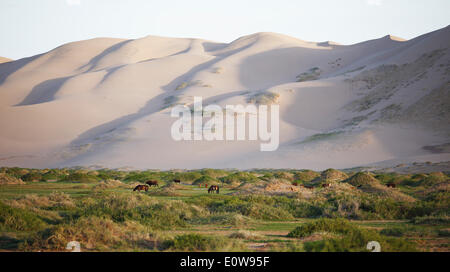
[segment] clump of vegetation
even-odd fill
[[[183,182],[187,183],[191,183],[196,180],[202,177],[202,173],[196,172],[182,172],[176,174],[175,177]]]
[[[103,218],[109,218],[115,222],[122,223],[129,220],[138,222],[143,225],[156,229],[167,229],[187,226],[187,221],[195,216],[201,214],[201,211],[188,205],[182,201],[172,201],[156,200],[146,195],[140,194],[121,194],[115,193],[111,194],[99,193],[92,198],[85,199],[78,204],[78,209],[73,216],[77,217],[86,216],[95,216]]]
[[[322,72],[318,67],[314,67],[305,72],[304,72],[297,76],[297,82],[303,82],[317,80],[320,76]]]
[[[259,105],[269,105],[278,103],[278,98],[279,100],[280,95],[276,93],[268,92],[267,91],[265,92],[258,93],[252,96],[247,99],[247,103],[249,103]]]
[[[315,233],[330,233],[339,236],[335,238],[326,238],[322,240],[310,242],[306,242],[304,245],[306,251],[319,251],[336,252],[359,251],[365,251],[368,242],[372,241],[376,241],[380,243],[382,251],[399,251],[403,252],[408,251],[416,251],[414,244],[405,240],[398,238],[391,238],[381,235],[373,230],[363,229],[343,219],[321,219],[308,223],[298,227],[288,234],[289,237],[302,238],[309,236]]]
[[[341,171],[333,169],[327,169],[321,173],[321,179],[325,181],[340,181],[344,180],[349,177],[348,176],[347,174]]]
[[[31,172],[22,176],[22,180],[26,181],[27,182],[38,182],[42,180],[43,180],[43,175],[41,173],[35,172]]]
[[[209,236],[197,234],[184,234],[182,235],[178,235],[171,239],[167,240],[163,243],[163,247],[167,250],[176,251],[236,251],[241,251],[243,247],[240,241],[220,236]]]
[[[247,230],[239,230],[239,231],[231,233],[229,236],[230,238],[239,239],[243,239],[247,240],[254,239],[252,240],[259,239],[260,239],[261,236],[257,234]]]
[[[74,172],[63,178],[62,181],[72,182],[79,183],[95,183],[99,181],[99,180],[96,176],[80,171],[76,171],[78,172]]]
[[[133,248],[137,238],[143,239],[148,238],[139,227],[132,224],[118,224],[109,219],[94,217],[83,217],[73,222],[52,227],[39,232],[27,239],[21,247],[25,251],[37,249],[47,251],[65,251],[67,243],[71,241],[78,241],[81,245],[83,251],[105,251],[120,250],[124,248]]]
[[[400,237],[404,235],[405,233],[405,229],[403,228],[397,227],[395,228],[386,228],[380,231],[380,234],[387,236],[391,236]]]
[[[192,184],[195,185],[206,185],[204,184],[211,185],[217,185],[219,184],[217,180],[216,179],[206,175],[195,180]]]
[[[74,207],[75,205],[72,198],[67,194],[63,192],[59,192],[55,191],[47,195],[27,194],[16,199],[9,201],[11,206],[21,208],[67,208]]]
[[[0,173],[0,185],[13,184],[24,184],[24,183],[21,179],[10,175],[6,173]]]
[[[305,224],[298,227],[289,233],[287,237],[298,238],[303,238],[311,235],[318,232],[328,232],[338,234],[347,234],[355,230],[357,228],[347,220],[341,219],[321,219]]]
[[[227,184],[240,184],[244,182],[250,183],[255,182],[259,180],[256,176],[250,173],[246,172],[236,172],[224,177],[220,178],[220,181]]]
[[[191,86],[194,86],[203,85],[202,81],[200,80],[194,80],[196,81],[184,82],[183,82],[176,87],[176,90],[181,90]]]
[[[212,73],[219,74],[221,74],[222,73],[224,69],[221,67],[215,67],[212,69]]]
[[[350,178],[345,181],[346,182],[356,187],[361,186],[369,186],[378,184],[379,182],[376,178],[371,175],[367,173],[361,172],[358,173],[354,175]]]
[[[205,176],[209,176],[216,179],[219,178],[224,177],[230,174],[226,171],[225,170],[217,169],[203,169],[199,171],[201,172],[200,173]]]
[[[45,222],[34,213],[24,209],[16,208],[12,207],[0,202],[0,229],[3,231],[29,231],[38,230],[45,226]]]
[[[297,180],[298,180],[303,183],[309,182],[321,175],[320,174],[314,171],[310,170],[301,170],[303,171],[296,172],[294,175],[294,179]]]
[[[424,225],[450,225],[450,216],[445,215],[443,216],[430,216],[416,217],[411,220],[411,221],[413,224]]]
[[[159,179],[159,175],[157,173],[150,171],[132,171],[134,172],[129,172],[124,179],[125,182],[144,182],[153,179]]]
[[[124,187],[128,187],[127,185],[123,183],[120,180],[108,179],[107,180],[101,181],[96,185],[93,188],[93,190],[102,190],[114,188]]]

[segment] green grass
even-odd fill
[[[415,202],[405,203],[352,189],[327,189],[318,188],[309,189],[312,195],[308,198],[298,195],[233,194],[241,190],[239,184],[245,184],[246,188],[278,180],[288,183],[296,182],[305,183],[317,177],[322,173],[305,170],[266,170],[243,171],[206,169],[184,172],[151,170],[125,172],[105,169],[96,171],[61,169],[46,169],[0,168],[0,171],[16,178],[22,178],[30,173],[52,181],[27,182],[20,185],[0,185],[0,250],[24,251],[31,250],[65,251],[65,242],[75,239],[80,240],[85,251],[247,251],[366,251],[364,243],[369,239],[380,241],[385,251],[424,251],[433,250],[448,251],[449,237],[449,194],[438,187],[448,176],[444,173],[412,175],[374,173],[374,182],[382,185],[391,182],[397,183],[396,191],[404,192],[415,198]],[[221,189],[219,194],[208,194],[207,188],[191,184],[202,177],[208,181],[217,180]],[[160,181],[161,188],[152,187],[148,192],[132,192],[132,184],[145,182],[150,179]],[[99,182],[108,179],[120,180],[123,184],[119,187],[94,189]],[[165,186],[176,191],[174,195],[159,195]],[[171,187],[173,179],[180,179],[182,183]]]

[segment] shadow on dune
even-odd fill
[[[112,53],[117,50],[118,50],[133,40],[126,40],[121,42],[120,42],[111,46],[104,50],[104,51],[93,58],[86,64],[77,69],[80,70],[89,67],[87,71],[85,73],[91,72],[99,63],[104,57]]]
[[[0,64],[0,85],[1,85],[5,82],[8,77],[25,66],[29,63],[40,57],[46,53],[42,54],[41,54],[34,56],[13,61]]]
[[[24,100],[15,106],[22,106],[38,104],[52,101],[55,95],[66,81],[72,77],[63,77],[59,78],[47,80],[35,86],[31,91],[25,98]]]

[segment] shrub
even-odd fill
[[[250,225],[253,221],[252,219],[248,217],[238,213],[212,213],[214,214],[209,214],[205,216],[197,217],[192,218],[189,222],[189,223],[194,224],[204,225],[211,224],[218,224],[224,226],[242,227]]]
[[[16,208],[12,207],[0,202],[0,229],[7,231],[32,231],[42,229],[45,225],[44,221],[40,219],[37,215],[31,212],[24,209]]]
[[[254,219],[271,220],[289,220],[294,218],[289,212],[285,210],[280,206],[276,205],[270,205],[275,202],[264,202],[266,201],[270,201],[270,197],[250,196],[244,196],[242,197],[235,197],[229,198],[222,200],[217,200],[208,204],[207,208],[212,212],[216,213],[225,212],[236,212]]]
[[[81,172],[76,172],[68,175],[61,179],[63,181],[75,182],[80,183],[94,183],[100,180],[95,176],[85,173]]]
[[[132,172],[127,175],[124,180],[124,181],[129,182],[133,181],[144,182],[151,179],[157,179],[158,177],[158,175],[156,173],[145,171],[141,172]]]
[[[188,220],[192,219],[193,217],[201,215],[202,211],[183,202],[174,200],[171,201],[151,199],[150,197],[143,194],[133,194],[129,193],[125,194],[111,194],[97,193],[94,197],[85,199],[78,203],[78,207],[77,211],[73,216],[78,217],[87,216],[95,216],[103,218],[109,218],[115,222],[122,223],[130,220],[138,222],[154,229],[173,229],[177,227],[182,227],[186,226]]]
[[[215,185],[219,184],[216,179],[213,178],[209,176],[203,176],[195,180],[192,184],[195,185],[206,184],[211,185]]]
[[[316,172],[309,170],[304,170],[295,173],[294,178],[297,180],[299,180],[304,183],[305,182],[309,182],[316,178],[320,176],[320,174]]]
[[[21,208],[45,208],[49,209],[54,208],[67,208],[74,207],[75,205],[71,197],[63,192],[53,192],[48,195],[41,196],[34,194],[27,194],[14,200],[10,202],[11,206]]]
[[[250,183],[258,181],[258,178],[252,174],[247,172],[237,172],[224,177],[220,178],[221,181],[228,184],[239,183],[246,182]]]
[[[123,225],[116,223],[109,219],[94,217],[82,217],[73,222],[52,227],[39,232],[27,239],[21,247],[24,250],[64,251],[67,243],[74,240],[80,242],[83,251],[90,250],[110,250],[124,248],[133,248],[130,244],[137,237],[132,233],[140,233],[139,226],[127,225]],[[145,238],[144,234],[139,238]]]
[[[242,250],[243,247],[241,243],[235,240],[228,239],[224,237],[216,236],[208,236],[197,234],[184,234],[175,236],[175,238],[167,240],[163,243],[163,248],[167,250],[178,251],[225,251]]]
[[[426,216],[422,217],[416,217],[411,220],[412,223],[414,224],[433,225],[449,225],[450,223],[450,217],[448,216]]]
[[[389,238],[379,234],[375,231],[360,228],[346,220],[342,219],[320,219],[313,222],[307,223],[298,227],[288,234],[289,237],[303,238],[311,235],[315,233],[325,232],[340,235],[342,238],[326,238],[320,241],[306,242],[304,245],[306,251],[336,252],[357,251],[367,251],[366,246],[369,241],[375,241],[379,242],[383,251],[416,251],[415,247],[412,243],[402,239],[396,238]]]
[[[351,232],[355,230],[355,226],[351,224],[348,220],[340,219],[328,219],[320,219],[300,226],[295,229],[288,234],[288,237],[297,238],[303,238],[311,235],[316,232],[327,232],[341,234],[346,234]]]
[[[204,169],[200,171],[201,174],[205,176],[209,176],[216,179],[217,178],[219,178],[227,176],[229,173],[227,171],[218,169]]]
[[[259,239],[261,236],[255,233],[251,232],[247,230],[239,230],[239,231],[231,233],[229,236],[230,238],[239,239],[247,239],[245,240],[254,239]]]
[[[174,176],[179,179],[183,182],[192,182],[202,177],[202,174],[197,172],[181,172],[183,173],[178,173]]]
[[[406,229],[397,227],[398,228],[387,228],[380,231],[380,234],[388,236],[393,236],[400,237],[404,235],[405,234],[405,230]]]
[[[447,229],[441,229],[439,230],[438,231],[438,236],[441,237],[450,237],[450,231]]]

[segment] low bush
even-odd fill
[[[99,180],[96,176],[90,175],[86,173],[80,172],[74,172],[62,178],[61,181],[73,182],[80,183],[95,183],[99,181]]]
[[[250,183],[255,182],[259,180],[257,177],[250,173],[246,172],[237,172],[224,177],[220,178],[220,181],[224,182],[222,183],[233,184],[239,184],[245,182]]]
[[[344,219],[320,219],[313,222],[307,223],[298,227],[289,233],[287,237],[303,238],[311,235],[315,233],[329,233],[338,235],[338,238],[326,238],[322,240],[310,242],[306,242],[304,245],[306,251],[321,252],[367,251],[367,243],[371,241],[376,241],[380,243],[382,251],[397,251],[401,252],[410,251],[416,251],[414,244],[403,239],[386,237],[372,230],[363,229],[355,225]]]
[[[448,216],[424,216],[422,217],[416,217],[411,220],[411,223],[415,224],[430,225],[450,225],[450,217]]]
[[[174,251],[241,251],[243,248],[243,244],[237,240],[229,239],[225,237],[217,236],[209,236],[197,234],[185,234],[176,236],[172,239],[167,240],[163,243],[162,247],[167,250]]]
[[[0,229],[4,231],[33,231],[41,229],[46,225],[43,220],[39,218],[36,214],[24,209],[16,208],[12,207],[0,202]]]
[[[406,229],[397,227],[398,228],[386,228],[380,231],[380,234],[388,236],[392,236],[399,237],[403,236],[405,234],[405,230]]]
[[[144,239],[148,237],[140,230],[139,226],[136,226],[116,223],[109,219],[96,217],[83,217],[70,223],[57,225],[39,232],[29,238],[21,245],[21,249],[25,251],[43,250],[44,251],[66,251],[66,246],[69,241],[78,241],[81,245],[82,251],[104,251],[119,250],[123,248],[133,248],[137,238]],[[140,234],[139,238],[136,233]]]

